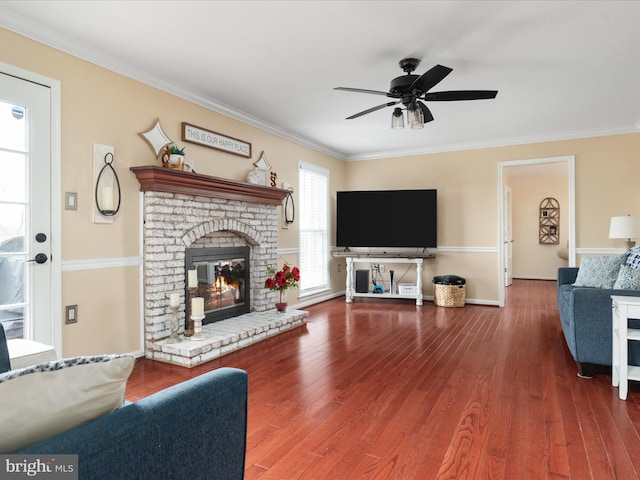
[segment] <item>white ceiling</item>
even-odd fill
[[[361,159],[638,131],[640,123],[640,1],[156,1],[33,1],[0,1],[0,25],[60,49],[316,149],[344,159]],[[453,72],[431,91],[465,89],[499,90],[496,100],[428,103],[435,119],[421,130],[390,130],[391,107],[353,120],[344,120],[347,116],[385,102],[385,97],[332,90],[336,85],[387,91],[390,79],[403,74],[397,62],[410,56],[422,59],[417,75],[438,63],[453,68]]]

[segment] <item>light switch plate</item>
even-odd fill
[[[77,304],[75,305],[70,305],[66,306],[66,309],[65,324],[68,324],[77,323],[78,319],[78,306]]]
[[[77,193],[75,192],[65,192],[65,210],[77,210]]]

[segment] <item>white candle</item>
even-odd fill
[[[192,308],[191,313],[192,317],[200,317],[204,316],[204,299],[201,297],[196,297],[192,299]]]
[[[180,304],[180,300],[179,293],[171,293],[170,296],[170,306],[173,307],[178,307]]]
[[[100,206],[103,211],[113,211],[114,207],[113,188],[111,187],[101,187],[101,196],[100,198],[101,202]]]
[[[188,288],[197,288],[198,284],[197,277],[197,269],[193,269],[188,271]]]

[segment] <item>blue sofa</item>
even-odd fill
[[[16,453],[23,454],[78,454],[78,477],[82,480],[199,479],[240,479],[244,478],[246,444],[248,379],[246,372],[232,368],[220,368],[166,389],[134,403],[130,403],[112,413],[30,446]]]
[[[594,365],[612,365],[612,333],[611,329],[612,315],[612,309],[611,295],[640,296],[640,290],[623,290],[573,286],[576,280],[579,268],[567,267],[558,269],[557,284],[557,295],[559,314],[565,339],[569,349],[577,365],[579,376],[589,378],[593,376]],[[636,342],[630,342],[629,351],[629,364],[640,365],[640,345]],[[640,328],[640,320],[630,320],[630,325],[634,328]]]

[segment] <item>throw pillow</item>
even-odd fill
[[[10,371],[0,375],[0,424],[4,433],[0,437],[0,453],[11,453],[32,444],[68,430],[116,410],[123,405],[126,382],[133,368],[134,356],[128,355],[108,355],[85,357],[77,357],[43,363],[22,369]]]
[[[626,262],[626,266],[637,269],[640,269],[640,246],[636,246],[629,250]]]
[[[633,268],[625,265],[621,265],[619,273],[615,284],[613,288],[615,289],[640,290],[640,268]]]
[[[617,279],[620,267],[625,261],[627,256],[626,253],[621,255],[604,256],[600,257],[586,258],[582,259],[576,280],[574,286],[591,287],[612,289]]]

